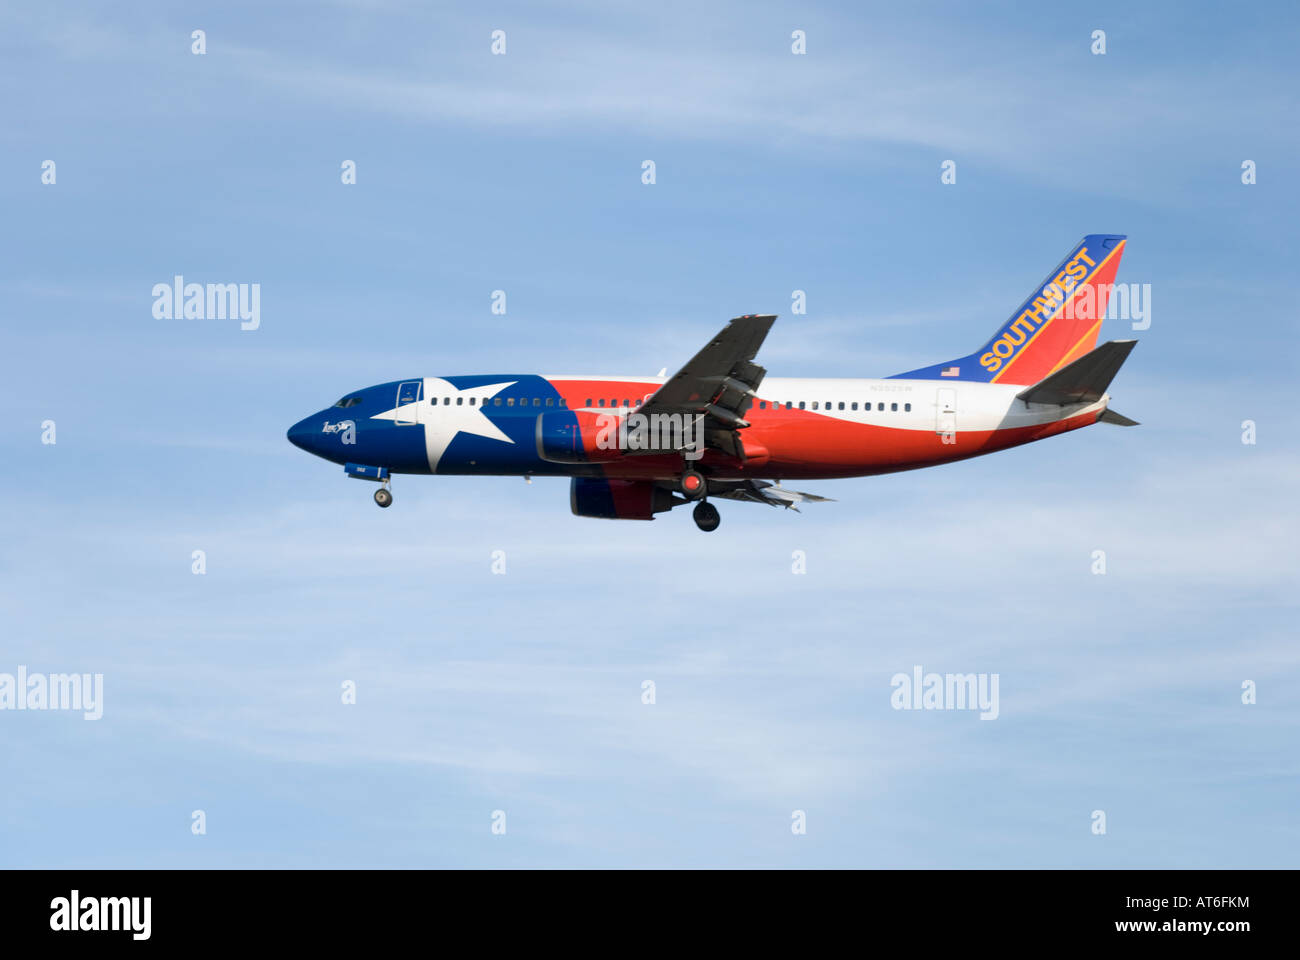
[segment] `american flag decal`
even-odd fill
[[[942,370],[940,374],[941,377],[955,377],[959,376],[960,369],[959,366],[952,366]]]

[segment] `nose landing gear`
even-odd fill
[[[379,507],[386,508],[390,506],[393,501],[390,485],[390,473],[389,468],[355,463],[345,463],[344,468],[345,473],[352,478],[379,482],[382,486],[374,492],[374,500]]]
[[[706,501],[702,501],[694,508],[693,519],[699,529],[704,532],[711,532],[717,529],[720,524],[720,515],[716,507]]]

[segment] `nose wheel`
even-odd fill
[[[705,532],[711,532],[717,529],[720,524],[720,515],[717,509],[711,504],[706,501],[698,503],[693,512],[693,519],[699,529]]]
[[[393,501],[393,497],[390,490],[385,486],[376,490],[374,494],[374,499],[377,505],[382,508],[386,508],[390,506]]]

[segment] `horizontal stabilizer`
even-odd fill
[[[1139,422],[1126,417],[1108,408],[1101,415],[1098,419],[1099,422],[1109,423],[1121,426],[1134,426],[1139,425]]]
[[[1028,403],[1063,405],[1096,402],[1104,396],[1109,385],[1137,341],[1125,340],[1108,342],[1061,368],[1016,396]]]

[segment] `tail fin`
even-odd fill
[[[1090,235],[1084,237],[981,348],[966,357],[897,375],[897,379],[950,379],[1032,385],[1094,349],[1126,240],[1124,235]]]

